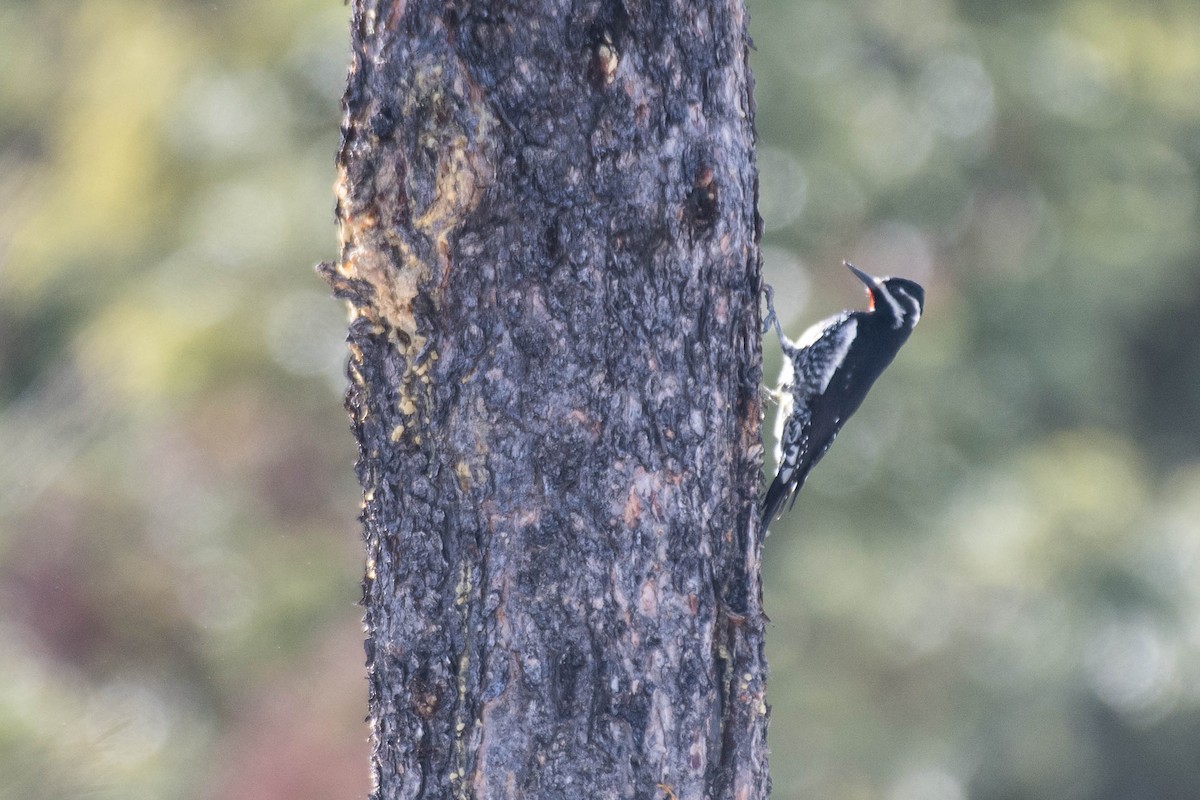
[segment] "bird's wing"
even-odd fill
[[[810,328],[795,342],[783,341],[784,358],[780,373],[779,391],[782,397],[775,424],[775,455],[777,474],[768,490],[764,503],[764,525],[781,512],[789,497],[793,500],[813,463],[828,446],[823,425],[814,425],[814,407],[824,394],[838,366],[844,359],[856,332],[857,322],[849,311],[830,318]]]
[[[798,404],[808,398],[825,393],[835,372],[846,356],[857,332],[857,320],[852,313],[847,312],[833,317],[820,324],[820,328],[816,334],[807,344],[800,346],[809,336],[809,331],[796,343],[800,347],[794,358],[793,394]]]

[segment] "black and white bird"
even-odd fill
[[[790,341],[775,322],[784,356],[777,392],[780,405],[775,427],[776,475],[767,492],[763,507],[763,528],[780,515],[789,497],[793,504],[810,471],[823,456],[848,418],[859,408],[872,385],[892,361],[922,316],[925,289],[911,280],[895,277],[877,278],[843,262],[866,285],[869,302],[868,310],[844,311],[812,326],[794,342]]]

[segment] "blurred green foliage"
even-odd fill
[[[775,797],[838,800],[1200,798],[1200,215],[1200,7],[1191,0],[1046,2],[753,0],[766,266],[791,333],[861,298],[839,260],[924,281],[930,298],[922,326],[807,485],[803,499],[766,544]],[[343,315],[309,267],[335,252],[331,188],[349,9],[330,1],[10,0],[0,7],[0,592],[0,798],[315,798],[364,796],[368,784],[357,589],[361,568],[352,442],[340,407]],[[767,340],[767,375],[773,376],[779,353]]]
[[[766,543],[767,607],[776,625],[770,639],[773,771],[779,797],[911,800],[1200,797],[1200,311],[1197,167],[1200,162],[1200,6],[1192,2],[1001,3],[879,0],[846,4],[784,1],[753,3],[768,279],[792,291],[793,331],[857,298],[855,282],[835,265],[843,256],[877,272],[909,275],[928,284],[929,306],[915,336],[811,479],[796,510]],[[779,357],[768,347],[768,376]]]
[[[332,2],[89,2],[0,3],[0,486],[0,798],[314,798],[366,796],[368,777],[358,582],[361,574],[353,445],[341,404],[345,314],[310,267],[335,253],[332,188],[350,9]]]

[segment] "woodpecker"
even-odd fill
[[[826,452],[846,420],[858,409],[874,382],[889,365],[920,319],[924,301],[924,289],[913,281],[896,277],[876,278],[846,262],[842,263],[865,284],[869,300],[868,310],[844,311],[812,326],[794,342],[787,338],[774,320],[784,356],[777,392],[780,405],[774,432],[777,473],[765,496],[762,520],[764,529],[782,513],[785,502],[794,501],[809,473]]]

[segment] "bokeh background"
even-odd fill
[[[839,260],[924,281],[930,294],[924,321],[765,546],[775,797],[808,800],[1192,800],[1200,796],[1200,112],[1200,5],[1191,0],[851,0],[751,0],[767,271],[790,333],[863,297]],[[353,444],[341,406],[344,313],[311,269],[336,253],[331,190],[349,10],[333,0],[4,0],[0,5],[0,798],[284,799],[363,798],[368,784],[358,587],[361,570]],[[778,349],[767,339],[767,375],[778,369]]]

